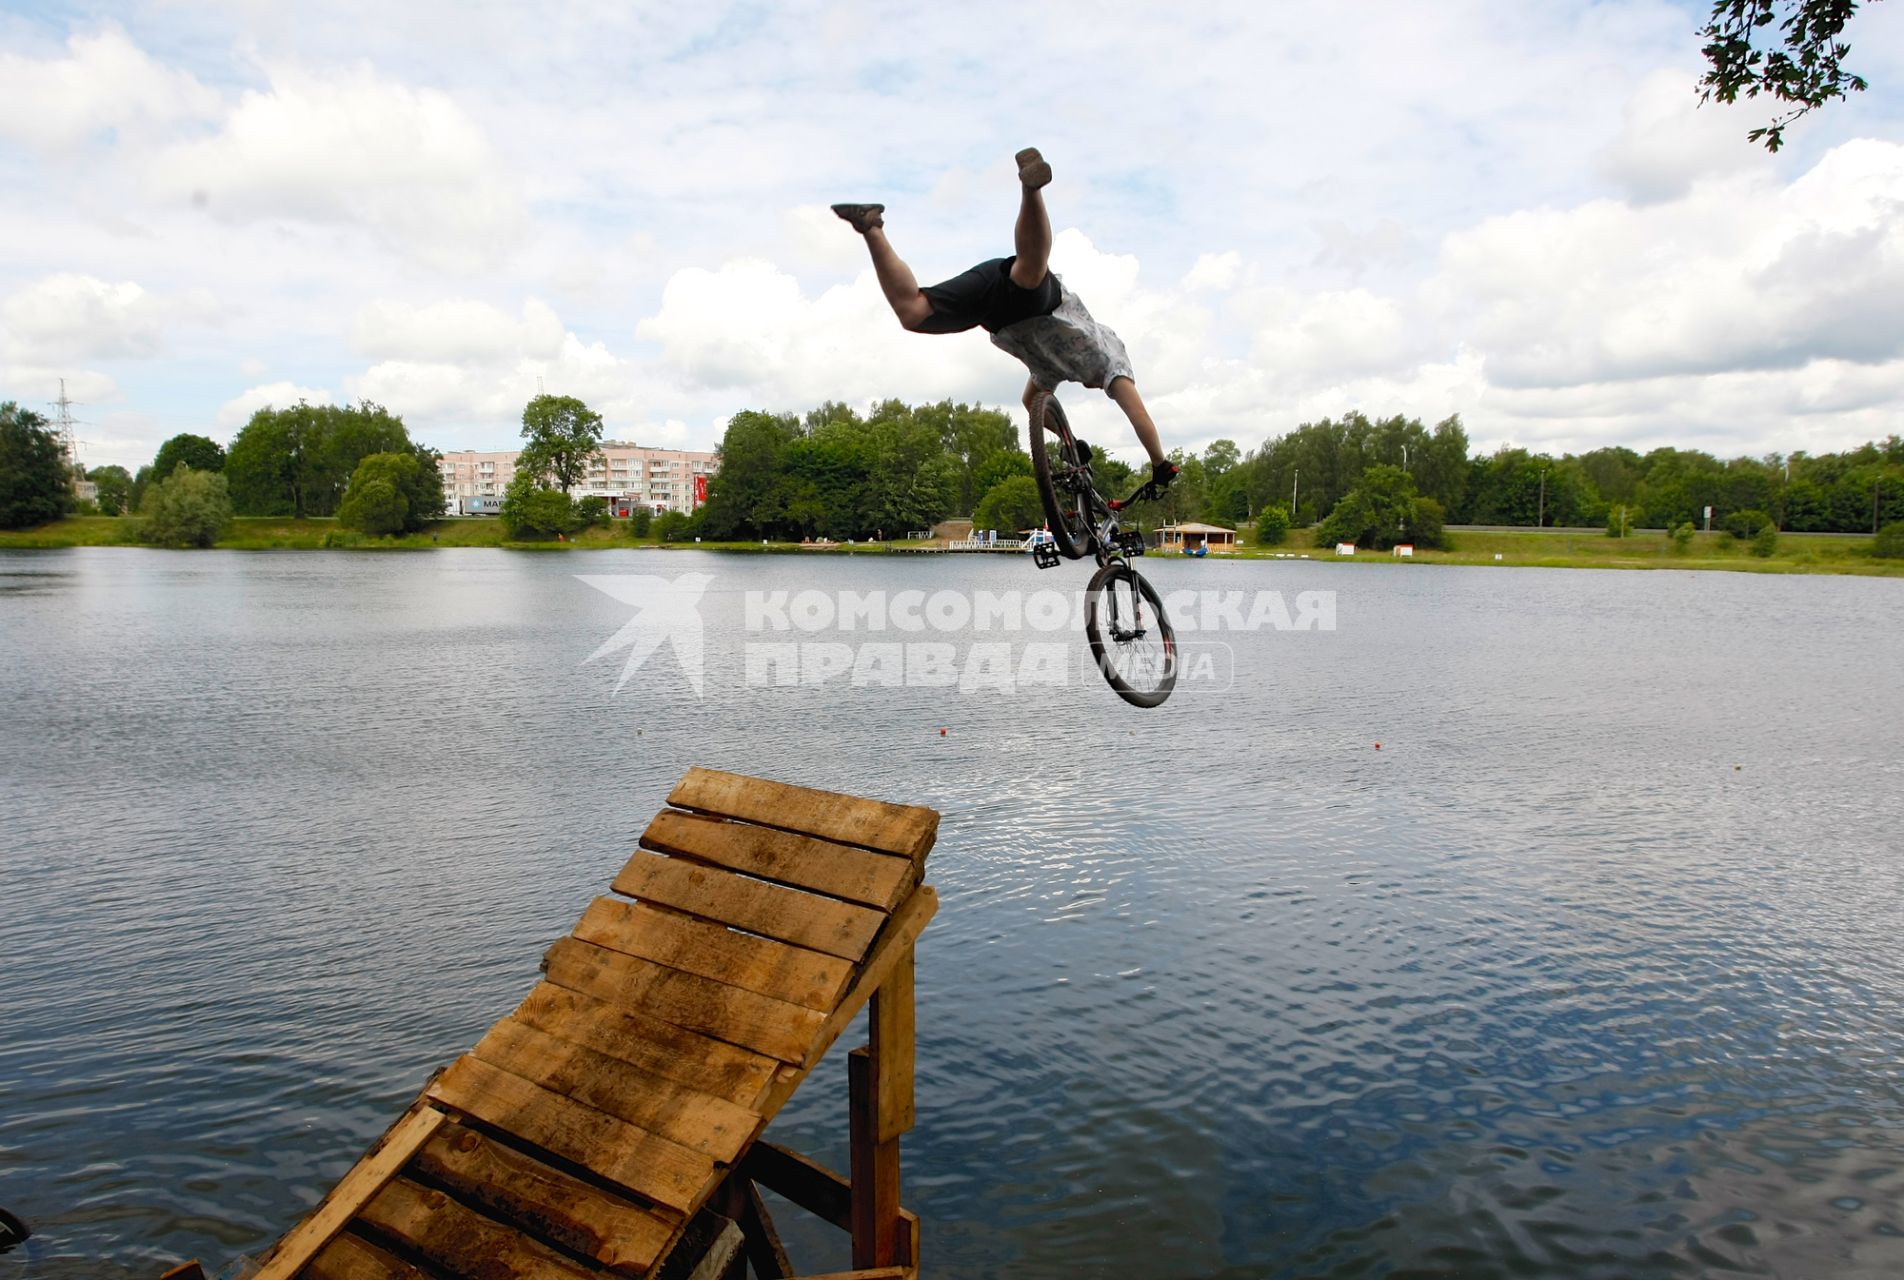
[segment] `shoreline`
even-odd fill
[[[1709,571],[1904,577],[1904,561],[1873,558],[1869,534],[1792,534],[1782,536],[1777,551],[1767,559],[1751,554],[1749,545],[1723,533],[1699,533],[1684,552],[1673,547],[1664,532],[1644,532],[1613,540],[1593,530],[1451,529],[1449,551],[1420,550],[1406,563],[1517,567]],[[626,549],[772,554],[903,554],[906,544],[861,542],[819,546],[796,543],[739,541],[665,543],[629,537],[621,526],[587,529],[567,540],[509,541],[495,519],[474,517],[441,520],[423,533],[376,539],[339,528],[331,518],[239,517],[211,550],[425,551],[473,547],[534,552],[557,552]],[[59,550],[86,546],[153,549],[136,540],[137,521],[123,517],[70,517],[32,529],[0,531],[0,550]],[[1311,530],[1295,530],[1280,547],[1247,547],[1197,560],[1203,564],[1236,560],[1309,559],[1313,563],[1403,564],[1387,552],[1364,550],[1349,558],[1312,546]]]

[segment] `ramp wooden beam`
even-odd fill
[[[697,768],[684,775],[610,887],[547,952],[543,981],[469,1051],[436,1076],[404,1116],[264,1258],[254,1280],[355,1280],[360,1277],[585,1277],[713,1274],[751,1263],[757,1274],[788,1274],[790,1267],[756,1188],[804,1182],[794,1203],[822,1205],[824,1218],[852,1231],[854,1266],[877,1277],[917,1275],[918,1220],[899,1207],[898,1139],[913,1125],[914,944],[938,905],[921,875],[939,823],[933,811]],[[852,1184],[757,1139],[861,1009],[871,1005],[869,1044],[852,1055],[849,1094],[854,1172]]]

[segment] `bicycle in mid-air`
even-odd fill
[[[1108,499],[1099,493],[1091,469],[1092,449],[1074,435],[1058,402],[1050,392],[1041,392],[1030,404],[1030,450],[1036,482],[1053,539],[1032,548],[1039,569],[1054,567],[1066,559],[1094,558],[1099,566],[1086,589],[1085,630],[1095,662],[1112,689],[1127,702],[1140,707],[1156,707],[1168,698],[1176,682],[1178,661],[1176,641],[1160,596],[1130,562],[1145,552],[1141,529],[1120,530],[1117,512],[1158,492],[1149,481],[1126,500]]]

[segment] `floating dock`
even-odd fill
[[[936,909],[936,892],[921,880],[940,816],[932,811],[696,768],[675,787],[611,887],[546,954],[543,980],[466,1054],[447,1067],[309,1215],[262,1257],[254,1280],[412,1280],[656,1276],[664,1280],[796,1276],[760,1197],[764,1187],[849,1232],[857,1280],[912,1280],[921,1264],[918,1219],[900,1207],[899,1137],[913,1126],[914,943]],[[861,1009],[870,1005],[869,1042],[849,1055],[850,1177],[763,1139],[767,1126]]]

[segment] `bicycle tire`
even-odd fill
[[[1076,440],[1069,428],[1061,407],[1050,392],[1043,392],[1034,398],[1029,409],[1029,443],[1036,484],[1056,548],[1065,559],[1081,559],[1090,553],[1090,514],[1084,494],[1073,494],[1073,510],[1067,513],[1053,475],[1048,444],[1055,444],[1066,464],[1073,467],[1080,465]]]
[[[1128,564],[1117,559],[1099,569],[1086,588],[1085,628],[1094,660],[1112,689],[1127,702],[1138,707],[1156,707],[1166,700],[1175,686],[1178,656],[1173,632],[1162,602],[1154,587]],[[1132,620],[1141,623],[1143,603],[1154,611],[1160,663],[1155,682],[1139,687],[1125,677],[1132,668],[1119,662],[1136,656],[1116,635],[1118,606],[1116,592],[1120,584],[1131,594],[1138,616]]]

